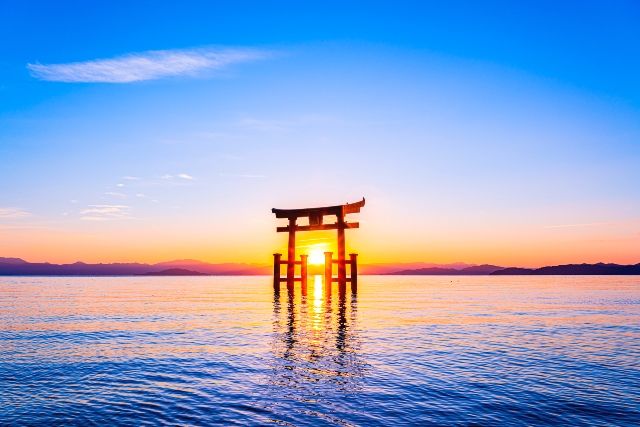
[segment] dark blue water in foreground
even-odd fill
[[[0,278],[0,425],[9,425],[391,425],[640,425],[640,277],[362,277],[358,295],[340,298],[335,289],[330,300],[324,294],[321,281],[310,283],[308,296],[282,294],[274,299],[269,277],[240,278]]]

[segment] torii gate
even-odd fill
[[[357,291],[357,254],[350,254],[351,273],[349,278],[346,274],[345,245],[345,229],[359,228],[359,223],[345,223],[345,215],[353,213],[358,213],[365,204],[364,197],[361,201],[333,206],[297,209],[271,209],[277,218],[285,218],[289,220],[289,226],[277,227],[277,232],[289,232],[287,260],[281,260],[282,253],[274,253],[274,290],[279,291],[280,282],[286,281],[288,289],[292,292],[295,281],[300,281],[302,285],[302,292],[306,295],[307,275],[307,255],[303,254],[300,261],[296,261],[295,246],[295,232],[300,231],[337,230],[338,260],[332,260],[332,252],[325,252],[325,287],[330,291],[332,281],[338,281],[340,292],[345,290],[347,281],[351,282],[352,291]],[[324,224],[324,216],[336,216],[336,223]],[[297,225],[296,220],[301,217],[308,217],[309,225]],[[281,264],[287,264],[286,278],[280,278],[280,268]],[[333,279],[332,267],[335,262],[338,266],[338,277]],[[301,265],[301,274],[300,278],[295,277],[295,264]]]

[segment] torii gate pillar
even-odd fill
[[[296,222],[296,218],[290,218],[289,221],[288,245],[287,262],[287,288],[293,288],[294,283],[295,269],[295,242]]]
[[[338,262],[338,281],[340,285],[346,285],[346,269],[345,230],[345,226],[344,215],[340,215],[337,219],[338,228],[337,231]]]

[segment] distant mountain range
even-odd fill
[[[359,265],[359,273],[367,275],[374,275],[379,274],[383,275],[388,274],[395,274],[404,271],[420,270],[434,268],[444,269],[459,270],[469,267],[473,267],[476,265],[460,262],[444,264],[420,262],[414,262],[412,263],[387,263],[367,264]]]
[[[439,267],[433,267],[403,270],[387,273],[391,275],[489,275],[504,269],[504,267],[484,264],[485,265],[472,265],[461,268],[455,268],[451,267],[447,268]]]
[[[181,268],[169,268],[171,269],[161,270],[162,271],[144,273],[144,275],[149,276],[206,276],[207,274],[194,271]]]
[[[596,264],[571,264],[552,266],[547,266],[535,269],[527,268],[511,267],[507,268],[493,265],[480,265],[467,267],[459,269],[435,267],[404,270],[386,273],[392,275],[640,275],[640,264],[628,265],[598,263]]]
[[[495,275],[640,275],[640,264],[630,265],[622,265],[610,263],[598,263],[596,264],[572,264],[552,266],[548,266],[535,269],[521,268],[507,268],[495,271],[490,274]]]
[[[214,264],[190,259],[172,261],[153,264],[137,263],[125,263],[91,264],[80,262],[69,264],[31,263],[19,258],[0,258],[0,275],[5,276],[125,276],[137,275],[158,276],[192,276],[213,275],[226,276],[249,275],[272,275],[272,267],[268,265],[233,263]],[[626,265],[598,263],[594,264],[570,264],[535,268],[504,267],[486,264],[476,265],[459,262],[448,264],[420,263],[366,264],[359,266],[360,273],[367,275],[377,274],[390,275],[559,275],[640,275],[640,264]]]
[[[69,264],[33,263],[17,258],[0,258],[0,275],[19,275],[84,276],[160,275],[256,275],[271,274],[272,270],[270,266],[266,266],[254,264],[230,263],[213,264],[195,260],[178,260],[154,264],[136,263],[125,263],[91,264],[80,262]]]

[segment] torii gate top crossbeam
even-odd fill
[[[309,226],[296,226],[295,231],[303,231],[326,230],[352,228],[359,228],[359,223],[348,223],[344,222],[345,215],[352,213],[358,213],[365,204],[365,198],[355,203],[349,203],[341,205],[311,208],[293,209],[279,209],[273,208],[272,211],[276,216],[276,218],[286,218],[295,223],[296,219],[302,217],[309,217]],[[332,215],[336,216],[338,221],[334,224],[323,224],[323,217]],[[292,231],[289,226],[285,227],[277,227],[277,232],[287,232]]]
[[[340,205],[312,208],[290,209],[281,209],[273,208],[272,211],[276,216],[276,218],[289,218],[308,217],[320,215],[345,215],[351,213],[358,213],[365,204],[365,198],[357,202]]]

